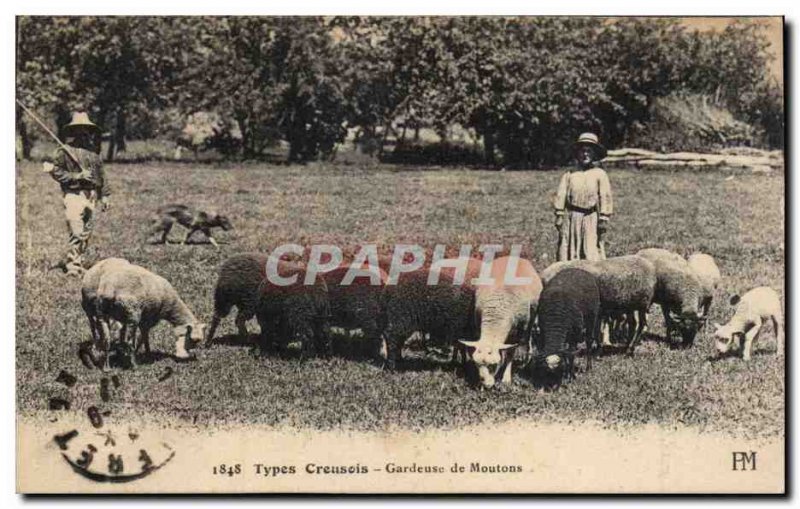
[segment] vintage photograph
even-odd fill
[[[550,494],[786,494],[786,244],[784,18],[775,17],[435,16],[20,16],[15,17],[16,267],[16,486],[19,493]]]

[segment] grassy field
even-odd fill
[[[118,372],[123,383],[103,407],[117,415],[148,414],[206,424],[253,422],[304,427],[368,429],[443,427],[521,417],[539,421],[599,421],[610,426],[655,422],[670,426],[689,425],[732,434],[764,437],[784,434],[784,362],[774,355],[773,335],[766,333],[750,364],[734,358],[713,361],[712,341],[700,335],[693,350],[673,350],[660,338],[664,329],[654,307],[649,335],[631,359],[618,354],[605,357],[570,385],[552,394],[535,391],[524,376],[518,376],[512,386],[492,391],[474,391],[446,364],[446,357],[413,352],[409,369],[393,374],[352,353],[301,363],[295,358],[256,358],[229,337],[209,350],[200,350],[196,362],[180,363],[165,355],[132,371]],[[386,246],[399,242],[434,244],[522,243],[538,271],[553,261],[556,237],[549,204],[560,174],[553,172],[497,172],[413,167],[312,165],[301,167],[254,164],[203,165],[167,163],[115,164],[108,169],[116,190],[112,209],[100,217],[88,259],[122,256],[168,278],[199,317],[210,320],[216,266],[226,257],[240,251],[265,251],[281,243],[333,243],[351,249],[366,242]],[[784,290],[784,177],[720,172],[641,172],[621,170],[611,172],[617,212],[608,236],[608,255],[627,254],[648,246],[666,247],[685,255],[699,250],[715,256],[724,278],[712,308],[711,321],[725,322],[732,312],[726,301],[732,295],[763,284]],[[58,186],[32,162],[18,165],[16,360],[18,408],[22,413],[46,409],[50,397],[68,394],[74,409],[99,403],[100,372],[85,369],[76,355],[78,343],[91,337],[79,303],[80,282],[48,269],[66,247],[66,234]],[[237,229],[217,235],[223,243],[219,252],[209,245],[147,245],[145,241],[151,214],[157,207],[173,201],[228,213]],[[161,324],[150,339],[155,350],[173,354],[170,328]],[[62,368],[78,377],[78,384],[69,390],[54,381]],[[226,337],[235,331],[230,318],[218,332]],[[174,374],[162,383],[157,379],[169,367]]]

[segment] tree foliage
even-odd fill
[[[720,31],[691,31],[675,19],[517,17],[21,17],[17,19],[17,96],[31,107],[46,113],[60,126],[76,108],[89,111],[110,135],[109,157],[123,148],[127,135],[150,136],[168,131],[163,124],[177,112],[185,119],[200,112],[214,112],[225,126],[234,123],[241,138],[232,147],[244,157],[257,157],[279,140],[288,143],[291,162],[331,156],[350,128],[381,147],[399,124],[403,130],[431,127],[443,135],[454,123],[466,127],[482,138],[486,162],[527,167],[563,162],[571,141],[580,131],[594,130],[613,147],[649,121],[655,99],[677,93],[703,94],[763,131],[770,146],[783,146],[783,85],[769,79],[767,44],[760,24],[737,22]],[[27,155],[34,137],[18,111],[17,125]]]

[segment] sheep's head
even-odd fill
[[[673,320],[682,337],[684,344],[688,345],[692,344],[696,335],[698,330],[702,327],[704,320],[696,311],[686,311],[688,312],[683,312],[679,315],[673,315]]]
[[[193,324],[189,324],[176,326],[174,330],[176,337],[176,357],[183,359],[189,358],[188,348],[192,347],[204,341],[205,328],[206,328],[205,324],[199,323],[195,323]]]
[[[741,331],[735,330],[729,325],[723,326],[715,323],[714,341],[716,349],[719,353],[724,354],[738,350],[740,346],[743,333]]]
[[[458,340],[466,347],[467,357],[476,366],[481,383],[485,388],[489,388],[493,387],[496,381],[496,376],[503,357],[502,352],[505,350],[516,347],[518,344],[503,344],[499,345],[488,341],[476,341]]]
[[[187,340],[195,344],[202,343],[205,338],[205,333],[206,325],[202,323],[196,323],[192,325],[187,325]]]

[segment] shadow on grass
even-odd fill
[[[209,349],[217,345],[237,347],[252,347],[258,343],[259,335],[257,334],[248,334],[245,338],[238,334],[229,334],[227,335],[215,337],[210,344],[205,346],[204,348]]]

